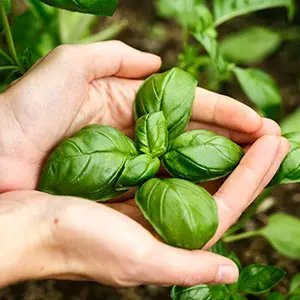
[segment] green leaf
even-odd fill
[[[291,148],[288,154],[285,158],[276,174],[271,181],[270,186],[275,185],[282,184],[295,183],[300,182],[300,131],[294,132],[283,135],[290,141]]]
[[[136,121],[135,129],[136,137],[136,142],[138,149],[142,152],[153,156],[154,157],[159,157],[165,153],[167,149],[168,145],[168,140],[167,123],[165,118],[163,112],[159,111],[161,112],[151,113],[143,116]]]
[[[217,135],[212,132],[204,130],[193,130],[182,134],[173,140],[167,153],[163,157],[163,164],[169,173],[176,177],[197,182],[202,182],[217,179],[225,176],[232,172],[238,164],[244,154],[242,148],[230,140],[222,136]]]
[[[151,223],[158,234],[169,244],[176,247],[188,249],[200,249],[212,238],[216,231],[218,224],[218,216],[216,203],[214,199],[205,189],[190,182],[179,179],[161,179],[155,178],[148,181],[142,186],[138,190],[136,194],[136,201],[146,219]]]
[[[55,38],[57,31],[56,24],[56,20],[54,16],[51,23],[45,25],[43,19],[36,15],[33,10],[28,10],[15,18],[12,23],[12,32],[18,53],[30,53],[32,64],[50,51],[57,46],[57,42]],[[30,30],[24,30],[24,28],[30,28]],[[43,6],[47,5],[42,4]]]
[[[152,75],[146,80],[137,93],[134,105],[134,114],[136,120],[141,117],[150,113],[162,111],[164,114],[167,123],[169,138],[172,139],[182,133],[188,124],[191,116],[191,112],[196,90],[197,82],[190,74],[178,68],[174,68],[164,73]]]
[[[267,291],[277,284],[277,283],[283,279],[286,273],[282,269],[276,268],[272,266],[258,264],[254,264],[246,267],[241,271],[238,283],[238,290],[241,292],[251,294],[257,294],[262,293]]]
[[[221,52],[226,59],[235,63],[248,65],[249,64],[256,64],[260,63],[277,50],[281,44],[282,41],[281,36],[279,33],[264,27],[251,27],[239,32],[237,32],[227,35],[225,39],[224,38],[220,45]]]
[[[244,69],[236,67],[234,68],[234,72],[243,90],[248,97],[257,107],[263,114],[265,116],[276,120],[281,117],[282,111],[282,100],[279,89],[276,83],[270,75],[266,73],[259,69],[250,68],[248,69]]]
[[[115,186],[122,172],[127,161],[135,157],[137,152],[133,143],[129,138],[117,130],[109,126],[91,125],[82,129],[72,137],[62,142],[53,152],[44,166],[38,187],[40,190],[51,194],[75,196],[87,198],[93,200],[106,200],[120,193],[116,191]]]
[[[127,161],[125,164],[124,170],[116,184],[116,189],[121,190],[126,189],[130,187],[137,186],[154,177],[158,171],[160,167],[160,161],[158,158],[154,158],[149,155],[145,154],[144,155],[140,155],[132,159]]]
[[[171,298],[174,300],[210,300],[212,296],[212,294],[209,286],[207,285],[197,285],[199,286],[187,287],[174,286],[171,291]]]
[[[292,279],[289,293],[292,294],[299,294],[300,296],[300,273],[299,273],[295,275]]]
[[[180,24],[185,27],[190,26],[188,25],[193,25],[194,22],[197,22],[196,18],[197,14],[196,10],[198,6],[202,4],[203,0],[177,0],[173,1],[165,0],[157,0],[155,3],[159,15],[165,18],[173,18]]]
[[[291,132],[300,131],[300,108],[299,108],[294,111],[294,112],[284,119],[281,123],[281,127],[283,134],[289,133]]]
[[[73,43],[78,43],[82,39],[86,38],[91,32],[91,25],[97,20],[97,16],[93,15],[79,13],[63,10],[59,10],[58,15],[59,24],[60,32],[60,40],[62,44]]]
[[[271,215],[268,225],[260,230],[260,234],[266,238],[271,244],[279,253],[292,259],[300,259],[300,240],[296,237],[300,237],[300,220],[296,217],[281,213]]]
[[[300,295],[293,295],[289,298],[287,299],[289,300],[300,300]]]
[[[270,294],[267,298],[267,300],[284,300],[285,298],[284,296],[277,292],[274,292]]]
[[[278,7],[286,7],[289,12],[289,17],[292,18],[295,13],[295,4],[293,0],[249,0],[245,1],[237,0],[213,0],[213,4],[215,21],[216,26],[217,26],[227,21],[236,17],[250,13],[256,11],[261,10]]]
[[[70,0],[40,0],[43,2],[51,6],[72,11],[76,11],[78,12],[98,15],[102,15],[109,16],[113,15],[117,7],[118,1],[116,0],[76,0],[78,1]]]

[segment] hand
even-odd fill
[[[37,183],[42,164],[51,150],[63,139],[73,134],[86,124],[95,123],[110,125],[120,129],[128,134],[132,134],[133,126],[132,104],[137,90],[142,82],[139,78],[144,77],[158,70],[161,63],[160,58],[154,55],[138,51],[120,42],[113,41],[79,46],[61,46],[57,48],[39,62],[22,78],[4,93],[0,97],[0,192],[24,189],[34,189]],[[261,118],[250,108],[228,97],[220,95],[198,88],[189,129],[198,128],[210,129],[227,136],[240,143],[250,144],[260,137],[266,134],[273,134],[280,135],[280,129],[273,121]]]
[[[151,229],[132,202],[111,204],[112,208],[90,201],[77,198],[53,196],[34,191],[5,193],[0,196],[0,234],[3,247],[0,253],[0,287],[22,280],[48,278],[96,281],[105,284],[120,286],[134,286],[143,284],[178,285],[188,286],[209,283],[227,284],[236,281],[238,276],[237,266],[228,259],[204,250],[190,251],[171,247],[161,242],[142,226],[138,222]],[[238,167],[215,195],[218,207],[220,224],[217,233],[205,248],[207,249],[219,239],[222,235],[237,219],[241,213],[256,197],[268,183],[273,176],[289,148],[287,141],[281,137],[266,136],[259,139],[249,150]]]

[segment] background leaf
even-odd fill
[[[282,113],[282,100],[279,89],[276,83],[270,75],[266,73],[261,70],[252,68],[244,69],[236,67],[234,68],[234,72],[243,90],[248,97],[256,106],[262,113],[265,116],[276,120],[279,119]]]
[[[243,293],[254,294],[262,293],[270,289],[280,281],[285,276],[285,272],[281,269],[266,265],[257,264],[253,264],[246,267],[241,271],[240,276],[238,282],[238,290]]]
[[[64,10],[59,10],[58,16],[59,22],[59,27],[60,37],[61,43],[77,43],[82,39],[87,37],[90,33],[90,29],[92,25],[97,19],[98,17],[94,15],[71,12]]]
[[[299,294],[300,296],[300,273],[296,274],[292,279],[290,289],[290,294]]]
[[[209,286],[207,285],[197,285],[199,286],[188,287],[184,287],[174,286],[171,291],[171,298],[174,300],[210,300],[212,296],[212,294]]]
[[[300,108],[299,108],[296,110],[282,121],[281,123],[281,127],[283,134],[285,134],[291,132],[300,131]]]
[[[215,23],[217,26],[233,18],[259,10],[277,7],[286,7],[289,12],[289,17],[292,18],[295,12],[295,5],[293,0],[249,0],[245,1],[235,0],[213,0],[213,6],[215,19]]]
[[[268,29],[264,27],[251,27],[253,28],[248,28],[242,31],[233,33],[226,36],[220,44],[221,52],[227,61],[228,60],[240,64],[256,64],[260,63],[277,50],[281,44],[282,41],[281,36],[278,32]]]
[[[279,253],[290,258],[295,259],[300,259],[300,239],[297,237],[300,237],[300,219],[296,218],[296,217],[281,213],[272,215],[269,219],[269,222],[267,226],[260,230],[260,234],[264,236]]]

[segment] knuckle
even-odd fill
[[[118,49],[121,48],[128,48],[129,46],[125,43],[123,41],[117,40],[113,40],[109,42],[110,44]]]

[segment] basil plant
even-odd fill
[[[228,139],[206,130],[185,131],[190,120],[197,82],[192,76],[180,69],[174,68],[166,72],[153,75],[146,80],[137,93],[133,108],[135,120],[135,142],[116,129],[103,125],[90,125],[82,129],[72,137],[62,142],[50,155],[43,168],[38,186],[39,190],[52,194],[76,196],[102,202],[124,193],[132,187],[136,187],[136,202],[145,217],[165,242],[173,246],[188,249],[200,249],[211,239],[217,230],[218,222],[217,206],[213,197],[196,183],[208,181],[226,176],[232,172],[243,156],[242,148]],[[155,177],[161,168],[161,162],[173,178]]]

